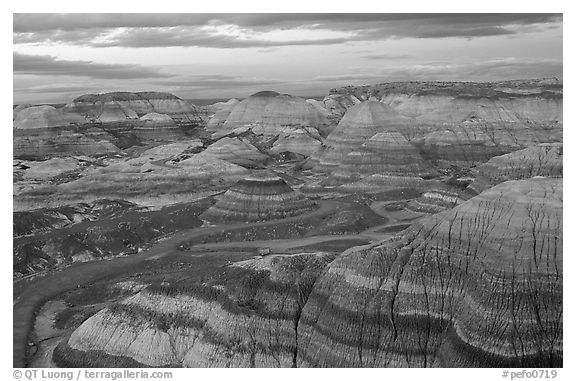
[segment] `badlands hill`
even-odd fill
[[[267,171],[258,171],[241,180],[221,196],[217,203],[202,214],[201,218],[212,222],[225,221],[263,221],[273,219],[280,219],[297,215],[313,209],[315,205],[303,195],[295,191],[281,178],[274,174]]]
[[[247,98],[198,107],[172,94],[155,92],[87,94],[65,105],[14,107],[13,182],[14,366],[159,367],[561,367],[563,363],[563,207],[562,82],[553,80],[528,80],[493,83],[441,82],[405,82],[336,89],[321,100],[310,100],[270,91],[259,92]]]
[[[61,343],[56,353],[61,365],[104,366],[129,362],[146,366],[225,366],[417,367],[457,366],[470,367],[551,367],[562,366],[562,182],[557,180],[533,179],[504,183],[448,211],[424,219],[394,237],[372,245],[348,250],[335,258],[322,253],[263,257],[231,263],[212,274],[207,282],[202,278],[161,286],[152,286],[93,315]]]
[[[299,362],[304,366],[401,367],[458,367],[561,366],[562,362],[562,180],[532,179],[503,183],[450,210],[423,220],[395,238],[364,249],[352,250],[338,257],[316,283],[302,314],[299,326]]]
[[[223,110],[214,115],[212,119],[208,124],[208,129],[215,132],[212,136],[216,138],[237,132],[249,130],[253,133],[260,136],[277,139],[276,152],[280,153],[286,151],[302,154],[307,156],[315,152],[320,148],[321,136],[325,136],[333,129],[333,124],[326,116],[326,112],[322,112],[315,106],[304,99],[286,94],[282,94],[272,91],[261,91],[239,102],[227,105]]]
[[[93,94],[89,94],[81,96],[75,99],[69,104],[65,106],[65,109],[82,114],[93,115],[99,107],[103,109],[112,108],[122,108],[132,110],[138,115],[142,115],[154,112],[162,114],[166,114],[180,118],[193,118],[198,112],[197,107],[189,103],[170,93],[156,92],[138,92],[134,93],[126,92],[111,92],[113,93]]]
[[[72,154],[103,155],[146,142],[155,141],[173,141],[179,139],[205,123],[197,107],[169,93],[144,92],[138,93],[115,92],[111,93],[82,95],[60,108],[49,106],[17,106],[14,110],[14,153],[15,157],[41,159],[57,155],[64,156]]]

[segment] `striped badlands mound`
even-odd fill
[[[83,118],[75,114],[67,113],[53,107],[45,105],[46,106],[39,106],[29,107],[22,110],[16,115],[13,125],[14,129],[24,130],[67,126],[75,123],[79,123],[83,122]]]
[[[72,111],[88,117],[96,118],[102,122],[111,121],[108,117],[103,121],[100,116],[102,111],[111,112],[115,110],[122,110],[126,113],[136,117],[150,113],[167,114],[176,120],[189,121],[198,121],[199,115],[197,107],[189,103],[170,93],[156,92],[138,92],[134,93],[126,92],[111,92],[113,93],[93,94],[86,94],[75,99],[64,108],[67,110]]]
[[[419,197],[408,202],[406,206],[406,209],[421,213],[425,213],[432,214],[441,212],[446,210],[451,209],[457,205],[462,203],[467,195],[461,190],[449,187],[442,184],[439,184],[427,190]]]
[[[31,104],[23,103],[25,104],[20,104],[13,108],[13,120],[15,120],[19,112],[27,108],[32,107],[32,105]]]
[[[348,154],[344,159],[343,164],[335,171],[335,177],[346,179],[356,180],[362,177],[377,174],[389,176],[391,183],[398,183],[398,177],[400,181],[399,186],[406,186],[410,184],[417,184],[424,183],[420,175],[428,171],[429,167],[420,154],[416,147],[410,144],[407,139],[398,132],[393,131],[379,133],[373,136],[369,139],[356,150]]]
[[[139,119],[145,123],[135,126],[132,131],[136,136],[142,140],[169,141],[173,141],[183,137],[184,135],[183,131],[178,127],[174,121],[169,115],[152,112],[145,115]]]
[[[225,137],[208,146],[200,155],[204,156],[209,155],[241,166],[257,168],[262,166],[269,158],[269,156],[261,152],[246,139],[239,137]]]
[[[241,180],[221,196],[218,202],[200,216],[204,220],[214,222],[242,221],[246,222],[279,219],[298,215],[315,208],[315,204],[300,193],[295,191],[281,178],[267,171],[259,171]]]
[[[162,159],[150,160],[164,155],[160,153],[156,155],[152,154],[127,160],[123,159],[110,160],[106,167],[91,167],[84,170],[81,177],[73,181],[60,184],[45,184],[32,190],[24,190],[15,198],[14,210],[27,210],[43,207],[55,207],[78,202],[90,202],[97,199],[121,199],[143,205],[152,206],[162,206],[175,203],[193,201],[227,189],[249,173],[247,169],[208,155],[194,155],[184,160],[173,162],[166,158]],[[186,143],[193,147],[194,141]]]
[[[528,121],[547,123],[563,120],[563,82],[555,78],[545,78],[496,82],[447,82],[443,81],[427,82],[416,81],[383,83],[370,86],[349,86],[330,90],[331,96],[344,96],[366,99],[372,96],[393,107],[403,115],[429,122],[435,121],[444,122],[459,122],[473,113],[488,121],[499,122],[521,122]]]
[[[167,285],[153,285],[133,296],[100,311],[84,322],[56,352],[56,360],[60,366],[87,366],[108,367],[112,366],[235,367],[295,367],[298,342],[297,327],[301,311],[316,279],[328,263],[333,259],[333,255],[322,253],[304,253],[292,255],[274,255],[259,259],[252,259],[234,263],[230,266],[213,266],[216,272],[208,270],[206,276],[186,276],[184,280]]]
[[[80,97],[63,107],[64,112],[74,113],[82,116],[86,121],[95,122],[106,123],[121,122],[138,119],[137,113],[125,105],[119,102],[110,99],[91,102],[85,101],[83,97]]]
[[[496,184],[510,180],[524,179],[536,176],[557,177],[563,177],[563,143],[547,143],[537,146],[528,148],[500,156],[494,157],[484,164],[478,167],[478,175],[474,181],[469,187],[471,191],[478,193]]]
[[[234,98],[224,102],[220,102],[213,105],[215,111],[208,121],[206,126],[206,130],[213,132],[217,131],[224,123],[230,114],[232,110],[240,101]]]
[[[330,133],[325,142],[326,148],[317,159],[319,162],[315,169],[329,172],[335,168],[340,166],[345,160],[348,154],[357,150],[370,138],[380,132],[398,132],[402,134],[408,127],[408,120],[400,115],[393,109],[377,101],[370,100],[361,103],[348,109],[348,110],[336,128]]]
[[[301,129],[295,129],[287,133],[280,134],[279,138],[274,142],[273,146],[270,150],[270,153],[279,154],[286,152],[294,153],[306,156],[311,156],[319,152],[322,146],[322,139],[316,130],[303,128]]]
[[[505,182],[448,211],[426,217],[396,237],[362,249],[352,249],[338,257],[317,281],[304,309],[298,327],[298,366],[349,367],[561,367],[563,357],[562,246],[562,179],[537,179]]]
[[[512,124],[498,123],[490,123],[478,118],[473,118],[457,124],[444,126],[414,140],[419,144],[428,159],[437,160],[444,160],[450,162],[484,162],[494,156],[505,154],[522,148],[529,145],[533,145],[541,140],[535,135],[538,130]],[[544,138],[553,140],[557,139],[551,135]]]
[[[86,121],[77,114],[64,112],[51,106],[35,106],[23,109],[17,114],[13,124],[13,155],[17,157],[40,158],[51,155],[89,155],[115,152],[119,150],[112,142],[115,138],[99,128],[80,129],[79,125]]]
[[[289,133],[292,128],[312,127],[325,136],[328,132],[330,124],[326,117],[317,110],[312,104],[308,103],[305,99],[271,91],[264,91],[252,95],[234,106],[226,120],[218,130],[218,136],[223,136],[240,127],[251,127],[254,134],[274,136],[282,132]]]

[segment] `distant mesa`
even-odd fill
[[[114,110],[120,108],[123,110],[129,109],[136,114],[126,113],[127,118],[135,118],[150,113],[166,114],[178,120],[191,121],[200,121],[201,117],[197,107],[192,104],[187,102],[172,94],[161,92],[111,92],[113,93],[91,94],[86,94],[75,99],[69,104],[65,108],[90,118],[95,118],[102,122],[114,120],[102,120],[98,115],[104,110],[109,109]],[[117,120],[122,120],[120,114]]]
[[[164,124],[169,125],[174,124],[173,120],[169,115],[154,112],[143,115],[140,119],[144,121],[148,121],[157,124]]]
[[[222,195],[215,205],[210,208],[199,217],[210,222],[227,222],[231,221],[246,222],[263,221],[296,216],[311,210],[316,206],[313,202],[300,193],[295,191],[280,177],[268,171],[264,170],[255,172],[241,180]]]
[[[280,93],[273,91],[260,91],[250,96],[255,97],[276,97],[280,95]]]

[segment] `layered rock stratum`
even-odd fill
[[[381,367],[553,367],[562,366],[562,180],[537,178],[528,180],[505,182],[448,211],[427,217],[394,238],[359,250],[352,249],[338,257],[317,281],[302,313],[298,328],[299,345],[298,366]]]
[[[408,119],[402,116],[392,108],[380,102],[373,100],[369,100],[354,106],[347,110],[345,115],[334,130],[330,133],[325,141],[326,147],[316,160],[318,161],[316,168],[320,170],[327,171],[334,169],[342,164],[348,154],[360,148],[368,139],[377,134],[383,132],[396,132],[402,134],[409,128],[409,123]]]
[[[126,118],[135,118],[150,113],[166,114],[175,119],[184,121],[195,122],[199,120],[199,112],[196,106],[187,102],[172,94],[160,92],[138,92],[134,93],[126,92],[111,92],[113,93],[91,94],[87,94],[74,99],[72,102],[65,106],[65,110],[77,113],[89,118],[93,118],[102,122],[119,120],[117,119],[123,117],[122,112]],[[106,118],[102,119],[103,112]]]
[[[239,137],[225,137],[208,146],[200,155],[210,156],[236,164],[247,167],[255,168],[262,167],[265,162],[269,159],[269,156],[260,151],[250,143],[247,139]]]
[[[231,110],[228,116],[218,129],[218,135],[222,136],[238,128],[245,127],[250,127],[255,134],[273,136],[282,132],[289,133],[292,129],[307,128],[314,128],[320,133],[326,135],[330,129],[330,123],[324,115],[304,99],[286,94],[282,94],[272,91],[264,91],[252,95],[236,104]]]
[[[106,366],[129,363],[133,366],[273,367],[557,367],[562,366],[562,181],[557,179],[536,178],[527,180],[505,182],[447,211],[422,219],[394,237],[368,246],[350,249],[336,257],[320,253],[273,255],[228,264],[208,277],[150,286],[136,295],[105,308],[87,320],[67,339],[60,344],[57,357],[61,365]]]
[[[216,204],[211,207],[201,215],[201,219],[212,222],[224,222],[239,221],[244,222],[272,220],[295,216],[306,212],[314,208],[315,204],[300,193],[294,190],[280,177],[268,171],[258,171],[242,179],[220,197]]]
[[[174,141],[184,137],[184,133],[169,115],[152,112],[144,115],[139,119],[145,123],[134,127],[133,132],[136,136],[142,140],[155,141]]]
[[[524,179],[536,176],[540,176],[560,178],[563,177],[563,143],[550,143],[531,147],[500,156],[494,157],[484,164],[478,167],[478,173],[474,181],[468,188],[474,192],[479,193],[492,186],[505,181],[512,180]]]
[[[359,102],[376,101],[389,106],[397,113],[406,119],[406,126],[401,133],[411,142],[418,145],[428,161],[460,161],[470,163],[484,162],[493,157],[538,144],[562,141],[563,84],[556,79],[538,80],[509,81],[489,83],[455,82],[396,82],[367,86],[350,86],[331,90],[331,94],[323,100],[325,104],[339,100],[337,108],[346,112],[356,112],[355,99]],[[325,157],[330,158],[331,147],[328,143]],[[320,165],[319,169],[329,170]],[[348,118],[344,115],[341,122]]]
[[[99,128],[86,129],[79,127],[85,120],[77,114],[65,112],[50,106],[35,106],[22,109],[16,116],[13,126],[13,148],[15,157],[45,157],[53,155],[72,155],[85,154],[92,155],[109,153],[118,151],[118,147],[111,142],[116,138]]]
[[[334,177],[350,181],[376,174],[388,177],[388,186],[405,187],[411,186],[416,187],[423,186],[424,182],[421,176],[431,171],[431,166],[423,158],[417,148],[413,145],[401,134],[395,131],[377,133],[369,138],[355,151],[348,153],[334,173]]]
[[[208,282],[182,281],[174,284],[152,286],[134,296],[101,311],[84,322],[60,348],[59,358],[63,365],[105,366],[129,362],[133,366],[236,367],[296,367],[296,353],[298,344],[297,327],[302,308],[315,280],[334,256],[326,253],[302,253],[293,255],[274,255],[260,259],[252,259],[234,263],[226,267],[222,274],[213,274]]]

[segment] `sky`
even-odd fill
[[[262,90],[271,90],[303,96],[325,95],[332,88],[349,85],[373,84],[392,81],[431,80],[484,81],[545,77],[563,77],[563,19],[559,14],[454,14],[311,13],[241,14],[179,14],[157,13],[131,14],[13,14],[13,103],[65,103],[82,94],[112,91],[167,91],[186,99],[245,97]]]

